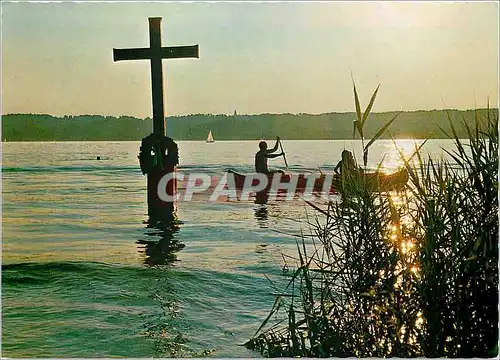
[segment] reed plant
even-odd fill
[[[498,109],[488,111],[485,118],[476,117],[474,129],[462,122],[470,138],[463,140],[457,136],[456,124],[449,117],[450,130],[446,135],[454,140],[454,149],[445,149],[451,159],[437,161],[423,155],[420,145],[409,158],[400,153],[409,176],[409,184],[403,191],[390,193],[373,190],[373,184],[368,185],[360,172],[343,181],[342,196],[322,206],[309,202],[314,214],[307,221],[312,233],[310,238],[302,237],[297,243],[296,265],[285,289],[281,289],[267,319],[245,346],[260,351],[264,356],[349,357],[420,357],[494,357],[498,352]],[[362,131],[378,89],[374,93],[366,112],[361,115],[357,93],[354,85],[358,123],[354,126],[363,141],[363,158],[367,158],[371,140],[366,147]]]

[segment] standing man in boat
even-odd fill
[[[258,173],[273,174],[271,173],[279,172],[284,173],[280,170],[274,171],[270,171],[268,168],[268,163],[267,158],[275,158],[284,155],[284,151],[278,154],[275,154],[278,148],[280,140],[280,138],[278,135],[275,146],[271,149],[267,150],[268,144],[264,141],[260,141],[259,146],[260,150],[255,154],[255,171]]]

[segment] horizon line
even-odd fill
[[[268,112],[256,113],[244,113],[240,114],[228,113],[196,113],[184,114],[166,115],[165,118],[174,117],[181,117],[202,115],[209,116],[226,116],[230,117],[237,116],[249,116],[272,115],[292,115],[296,116],[305,115],[311,115],[315,116],[335,114],[355,114],[357,111],[333,111],[331,112],[316,113],[310,112],[305,112],[293,113],[289,112],[275,113]],[[491,110],[499,110],[499,107],[485,107],[483,108],[451,108],[429,109],[405,110],[372,111],[370,114],[401,113],[423,112],[440,111],[468,111]],[[30,113],[26,112],[24,113],[19,112],[13,113],[0,114],[0,116],[19,115],[45,115],[53,117],[75,116],[73,117],[82,116],[91,116],[114,117],[130,117],[138,119],[152,119],[152,116],[140,117],[124,114],[119,115],[101,114],[94,113],[94,114],[85,113],[56,115],[47,113]]]

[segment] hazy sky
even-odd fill
[[[164,60],[166,115],[200,113],[257,113],[354,111],[351,70],[364,107],[378,83],[382,85],[373,111],[485,107],[489,95],[491,106],[498,106],[498,1],[486,2],[401,2],[318,2],[308,3],[276,2],[244,3],[240,2],[210,3],[2,3],[2,113],[95,114],[151,116],[150,66],[147,60],[113,62],[112,48],[149,47],[148,17],[162,17],[163,46],[200,44],[200,59]]]

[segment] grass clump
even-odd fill
[[[463,123],[469,138],[462,141],[450,117],[451,132],[447,135],[454,140],[454,150],[446,150],[453,161],[424,158],[419,147],[409,159],[401,155],[409,175],[408,188],[398,193],[376,192],[364,183],[362,175],[354,175],[344,185],[342,199],[329,202],[325,208],[309,203],[314,210],[314,216],[308,222],[313,234],[312,241],[302,239],[298,244],[297,265],[286,287],[277,298],[269,315],[253,338],[244,345],[260,352],[265,356],[355,357],[494,357],[498,352],[498,110],[489,110],[485,118],[477,116],[474,129]],[[356,91],[356,106],[359,122],[355,127],[363,140],[364,160],[373,141],[365,146],[361,131],[375,97],[376,91],[365,114],[361,114]]]

